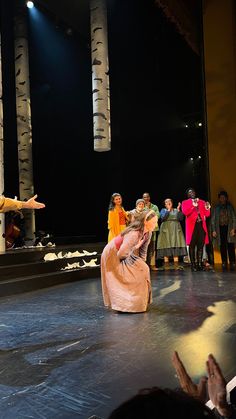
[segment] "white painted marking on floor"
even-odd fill
[[[57,349],[58,353],[59,352],[63,350],[78,344],[79,342],[80,344],[80,341],[76,341],[78,342],[75,342],[69,345],[67,345],[61,348]]]

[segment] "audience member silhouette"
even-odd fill
[[[230,419],[236,419],[236,413],[235,407],[227,402],[226,391],[226,382],[221,370],[213,355],[209,354],[206,364],[207,373],[208,377],[202,377],[198,384],[193,383],[186,370],[177,352],[174,352],[172,360],[175,369],[180,383],[181,389],[174,390],[170,389],[155,387],[140,390],[137,394],[132,397],[113,410],[107,419],[172,419],[176,417],[183,419],[202,419],[206,418],[213,419],[219,418]],[[212,410],[205,404],[209,397],[215,408]]]
[[[181,388],[185,392],[189,395],[205,403],[206,403],[207,399],[209,398],[215,407],[215,413],[217,417],[224,418],[229,418],[236,419],[236,411],[234,406],[228,403],[227,399],[226,382],[220,367],[215,358],[212,354],[209,354],[206,362],[206,366],[207,376],[201,377],[199,383],[197,384],[194,383],[191,378],[188,374],[186,369],[177,351],[175,351],[172,358],[172,362],[177,374]]]
[[[197,399],[184,393],[180,390],[176,390],[154,387],[153,388],[140,390],[140,392],[133,397],[123,403],[111,413],[108,419],[171,419],[175,418],[188,419],[216,419],[214,414],[204,403]]]

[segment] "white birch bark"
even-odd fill
[[[0,194],[1,196],[4,192],[4,146],[3,127],[3,113],[2,92],[2,62],[1,45],[0,47]],[[5,240],[4,236],[5,232],[5,216],[2,212],[0,215],[0,251],[3,252],[5,251]],[[1,43],[1,37],[0,39],[0,45]]]
[[[28,49],[27,28],[26,16],[23,12],[26,10],[25,6],[23,10],[19,9],[15,19],[15,68],[16,90],[16,104],[17,126],[18,148],[19,181],[20,200],[26,200],[34,195],[33,174],[32,143],[31,111],[30,94],[29,71]],[[31,240],[34,238],[35,226],[35,215],[34,211],[24,210],[26,236],[26,240]]]
[[[94,150],[99,152],[108,151],[111,149],[110,115],[110,98],[109,75],[108,45],[107,34],[107,19],[106,0],[90,0],[90,13],[91,35],[91,48],[92,70],[92,83],[93,105],[93,121],[94,143]]]

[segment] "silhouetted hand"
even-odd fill
[[[230,408],[227,402],[226,381],[222,373],[221,369],[212,354],[210,354],[206,363],[207,370],[208,376],[208,385],[207,383],[209,397],[212,402],[222,416],[226,416],[230,415]]]
[[[177,374],[181,388],[187,393],[192,396],[196,398],[197,397],[198,398],[205,403],[206,401],[206,397],[207,393],[206,391],[207,377],[203,377],[201,378],[199,383],[197,384],[194,383],[188,374],[179,356],[177,351],[175,351],[172,358],[172,362]]]
[[[176,350],[173,355],[172,361],[175,369],[182,389],[191,396],[199,398],[202,402],[206,402],[207,390],[210,399],[218,411],[220,415],[225,416],[230,416],[232,412],[230,407],[227,402],[226,395],[226,381],[218,364],[212,354],[208,355],[208,360],[206,361],[206,365],[208,377],[201,377],[199,384],[194,384],[192,380],[188,374]]]

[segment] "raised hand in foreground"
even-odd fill
[[[202,377],[197,385],[194,383],[191,378],[188,374],[184,365],[179,356],[177,351],[175,351],[172,358],[172,362],[177,374],[181,388],[187,393],[192,396],[198,398],[205,403],[206,401],[207,391],[209,396],[209,397],[212,402],[221,416],[228,417],[232,416],[232,411],[231,406],[227,403],[226,394],[227,396],[226,387],[226,381],[224,377],[220,367],[212,354],[208,355],[208,358],[206,362],[206,366],[208,377]]]

